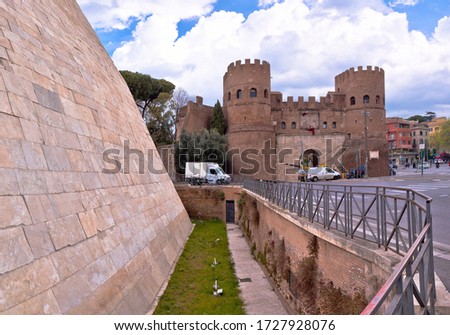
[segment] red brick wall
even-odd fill
[[[340,289],[351,297],[362,293],[368,302],[389,276],[392,270],[392,265],[387,255],[380,255],[376,247],[366,246],[358,241],[347,239],[336,232],[325,230],[319,225],[313,224],[303,218],[293,216],[256,196],[246,195],[241,203],[239,215],[240,224],[254,250],[255,256],[261,260],[287,300],[295,310],[299,303],[296,299],[285,273],[287,269],[295,276],[299,276],[299,264],[308,254],[308,245],[313,237],[317,237],[318,250],[317,263],[322,283],[332,282],[335,287]],[[286,269],[281,271],[279,267],[280,259],[280,251],[279,247],[281,240],[285,246],[284,257]]]
[[[195,186],[191,186],[187,184],[179,184],[175,186],[180,198],[188,213],[190,218],[197,219],[210,219],[217,218],[225,222],[226,218],[226,201],[231,200],[235,201],[235,207],[242,191],[242,187],[238,186],[215,186],[211,185]]]

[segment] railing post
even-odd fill
[[[329,185],[324,185],[323,188],[323,205],[324,211],[323,215],[324,227],[327,227],[325,228],[330,229],[329,214]]]
[[[311,183],[308,188],[308,209],[309,219],[312,223],[313,219],[314,212],[313,195],[313,188]]]

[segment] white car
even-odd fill
[[[426,162],[418,163],[418,168],[419,170],[422,169],[423,166],[423,169],[428,169],[430,167],[428,162],[424,161]]]
[[[312,182],[327,180],[333,180],[340,179],[342,175],[338,172],[328,167],[314,167],[316,168],[311,168],[308,170],[307,179],[309,181],[314,181]]]

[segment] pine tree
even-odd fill
[[[210,130],[216,130],[220,135],[224,135],[225,131],[225,124],[223,111],[219,101],[217,99],[217,101],[213,109],[213,113],[210,125]]]

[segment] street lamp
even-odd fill
[[[365,178],[368,178],[368,141],[367,134],[368,130],[367,123],[367,117],[370,116],[370,112],[368,111],[366,111],[366,103],[364,103],[364,111],[360,113],[363,117],[364,115],[364,127],[365,147]]]

